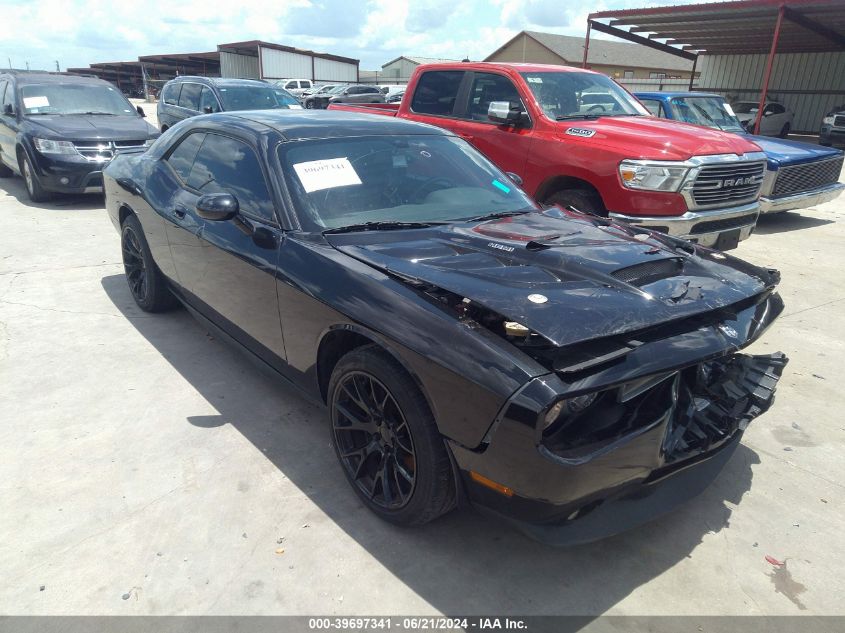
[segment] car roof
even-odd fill
[[[189,119],[199,126],[211,123],[223,126],[228,123],[238,127],[247,127],[257,132],[264,128],[273,129],[287,140],[338,138],[365,136],[400,135],[450,135],[446,130],[422,123],[375,114],[362,114],[351,112],[327,110],[301,110],[260,110],[217,113]]]
[[[95,77],[61,73],[16,72],[10,73],[4,73],[0,70],[0,75],[5,74],[11,75],[16,81],[18,85],[55,84],[68,83],[112,86],[111,82]]]
[[[251,86],[258,85],[271,86],[263,80],[254,79],[232,78],[202,77],[204,76],[186,76],[175,77],[172,81],[207,83],[216,86],[238,86],[236,85]]]
[[[722,98],[722,95],[713,93],[690,91],[680,91],[676,92],[662,91],[653,91],[649,92],[643,91],[632,91],[637,96],[660,99],[664,99],[680,97],[713,97]]]
[[[419,67],[425,67],[426,70],[435,70],[439,67],[445,69],[458,69],[470,71],[486,71],[498,69],[505,70],[510,70],[517,73],[528,72],[573,72],[593,74],[603,74],[598,72],[579,67],[563,65],[532,63],[512,62],[439,62],[437,63],[425,64]]]

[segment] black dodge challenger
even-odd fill
[[[737,352],[760,336],[782,311],[777,272],[677,239],[562,208],[537,207],[515,183],[518,178],[500,171],[463,140],[430,126],[385,117],[337,112],[262,111],[198,116],[171,128],[144,155],[118,156],[104,172],[108,213],[120,234],[126,278],[136,303],[152,313],[181,302],[215,331],[242,347],[253,359],[328,406],[332,442],[346,478],[365,505],[384,519],[404,525],[423,524],[466,501],[510,520],[536,539],[561,544],[597,539],[642,523],[704,490],[731,456],[749,422],[769,407],[786,359],[782,354],[751,356]]]

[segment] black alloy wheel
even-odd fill
[[[416,480],[416,454],[409,426],[395,399],[385,385],[371,374],[359,371],[347,373],[337,387],[332,405],[332,417],[333,433],[340,460],[352,481],[371,502],[387,510],[394,510],[404,507],[409,501],[414,491]]]
[[[121,228],[121,248],[125,274],[130,291],[137,305],[146,312],[159,312],[167,310],[177,305],[176,299],[170,292],[165,279],[155,264],[140,223],[135,215],[130,215],[124,219]]]
[[[392,356],[375,344],[353,349],[341,358],[334,367],[328,387],[327,400],[330,415],[332,443],[345,475],[358,497],[374,514],[387,521],[400,525],[413,526],[425,524],[448,512],[456,505],[456,481],[446,443],[440,433],[426,399],[417,383]]]
[[[122,234],[121,244],[122,250],[122,256],[126,278],[131,292],[136,302],[142,304],[146,301],[148,294],[148,286],[147,271],[139,239],[135,232],[134,227],[125,225]]]

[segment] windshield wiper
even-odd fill
[[[53,112],[34,112],[32,113],[26,113],[25,116],[64,116],[64,114],[63,113]]]
[[[466,220],[467,222],[476,221],[489,220],[508,217],[530,213],[532,211],[526,210],[514,210],[508,211],[496,212],[484,215],[473,217]]]
[[[607,116],[603,113],[595,113],[591,114],[587,113],[580,114],[573,114],[556,116],[554,120],[559,121],[579,119],[596,119],[603,116]]]
[[[327,229],[321,233],[328,234],[363,231],[370,231],[393,230],[407,229],[424,228],[446,224],[445,222],[413,222],[391,221],[374,221]]]
[[[111,112],[99,111],[86,111],[84,112],[73,112],[67,114],[80,115],[101,115],[116,116],[116,114]]]

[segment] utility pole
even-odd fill
[[[60,67],[59,62],[57,59],[55,62],[56,70],[56,72],[60,72]]]
[[[26,61],[25,63],[27,71],[31,70],[30,69],[29,61]]]
[[[8,57],[7,59],[8,61],[10,71],[12,69],[12,65],[10,57]]]

